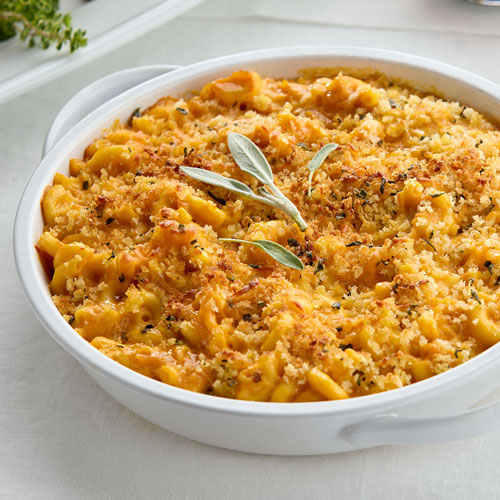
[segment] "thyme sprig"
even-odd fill
[[[28,46],[33,47],[40,44],[43,49],[47,49],[50,45],[55,45],[58,51],[68,42],[71,52],[87,44],[86,32],[80,29],[73,31],[70,15],[59,12],[59,0],[1,0],[0,5],[0,41],[18,35],[22,41],[28,41]]]
[[[213,185],[225,188],[230,191],[281,210],[297,223],[301,231],[305,231],[307,226],[298,209],[275,185],[271,168],[261,151],[250,139],[238,133],[230,132],[227,140],[229,149],[238,167],[265,185],[257,188],[257,194],[247,185],[237,180],[225,177],[216,173],[198,168],[181,166],[180,170],[185,174],[197,180]]]

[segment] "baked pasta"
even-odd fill
[[[222,397],[256,401],[295,402],[346,399],[398,388],[427,378],[463,363],[500,341],[500,190],[500,132],[474,109],[414,90],[383,75],[350,76],[331,70],[317,71],[292,80],[266,78],[248,70],[206,84],[193,98],[164,97],[149,108],[133,113],[128,123],[117,122],[85,150],[83,157],[69,160],[69,175],[57,174],[41,200],[45,228],[36,247],[48,272],[54,304],[76,332],[107,356],[133,370],[173,386]],[[255,190],[259,183],[238,167],[228,149],[227,135],[235,131],[254,141],[269,162],[276,185],[297,208],[309,227],[304,232],[280,210],[194,179],[182,173],[181,166],[195,167],[239,180]],[[275,241],[302,259],[303,271],[285,267],[256,246],[222,242],[220,238]],[[325,143],[339,144],[315,174],[308,194],[308,161]]]

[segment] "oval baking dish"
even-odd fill
[[[126,120],[134,108],[148,106],[164,95],[174,95],[201,88],[205,83],[240,69],[255,70],[266,76],[291,78],[297,76],[297,70],[316,67],[368,68],[408,82],[419,89],[439,94],[450,100],[457,100],[481,112],[491,119],[500,118],[500,87],[472,74],[445,64],[414,56],[386,51],[340,47],[312,47],[269,50],[234,55],[200,63],[158,76],[119,95],[89,114],[65,135],[47,154],[30,180],[21,199],[15,223],[14,242],[17,269],[30,304],[43,325],[56,340],[77,359],[91,376],[111,395],[134,412],[171,431],[202,442],[241,451],[271,454],[316,454],[346,451],[383,444],[441,441],[465,438],[500,428],[500,404],[464,411],[497,387],[500,373],[500,345],[496,345],[469,361],[440,375],[391,391],[347,400],[309,403],[263,403],[224,399],[179,389],[140,375],[111,360],[94,348],[68,325],[52,302],[45,277],[34,246],[43,229],[40,202],[43,192],[56,172],[67,173],[69,158],[81,156],[85,147],[107,126],[117,118]],[[95,90],[106,94],[106,79],[101,86]]]

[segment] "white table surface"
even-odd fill
[[[141,64],[162,63],[185,64],[233,52],[279,46],[323,44],[350,45],[396,49],[444,60],[500,82],[500,9],[470,6],[462,0],[360,0],[349,2],[338,0],[301,1],[267,0],[209,0],[186,15],[97,60],[80,69],[0,106],[0,261],[3,267],[0,283],[0,499],[8,499],[264,499],[500,499],[500,433],[454,443],[432,445],[383,447],[346,454],[314,457],[274,457],[243,454],[202,445],[167,432],[138,417],[107,396],[61,348],[45,333],[28,307],[14,269],[11,245],[11,233],[16,206],[24,185],[37,165],[45,133],[60,106],[81,87],[112,71]]]

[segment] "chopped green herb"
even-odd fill
[[[383,194],[384,194],[385,189],[386,179],[383,177],[381,181],[380,188],[380,193]]]
[[[226,206],[226,200],[222,198],[220,198],[215,195],[209,190],[207,190],[207,193],[214,201],[222,206]]]
[[[338,214],[337,213],[336,218],[338,220],[345,219],[346,217],[346,213],[344,212],[342,212]]]
[[[352,349],[353,347],[354,346],[350,343],[346,344],[340,344],[339,347],[342,351],[345,351],[347,349]]]
[[[296,144],[301,147],[303,149],[307,151],[311,152],[312,150],[308,145],[302,142],[300,142]]]
[[[118,280],[122,283],[124,282],[125,278],[124,274],[122,272],[118,278]]]
[[[146,324],[144,328],[141,331],[141,333],[147,333],[150,329],[154,328],[154,325],[152,324]]]
[[[443,195],[444,194],[446,193],[444,192],[440,192],[436,193],[430,194],[430,197],[435,198],[436,198]]]
[[[458,353],[463,351],[462,349],[456,348],[454,352],[455,359],[456,357],[458,360]]]
[[[84,180],[82,184],[82,189],[84,190],[88,190],[89,188],[89,182],[88,180]]]
[[[492,261],[486,260],[483,265],[489,271],[490,275],[492,275],[493,265]]]
[[[351,247],[358,246],[362,245],[362,242],[360,241],[353,241],[345,245],[347,247]]]
[[[177,107],[176,110],[177,111],[181,114],[183,115],[187,115],[188,113],[189,112],[185,109],[181,107]]]
[[[367,198],[367,194],[364,188],[362,188],[354,194],[357,194],[355,195],[363,199],[365,199]]]
[[[105,222],[106,225],[108,225],[112,223],[115,219],[113,217],[109,217]]]
[[[335,302],[332,304],[332,308],[334,309],[338,309],[337,310],[341,308],[341,303],[339,302]]]
[[[480,304],[481,304],[481,301],[476,291],[475,290],[471,290],[471,297],[475,300]]]
[[[318,261],[318,262],[316,270],[315,269],[314,274],[318,274],[317,273],[324,270],[324,266],[323,264],[326,260],[327,259],[323,258]]]
[[[423,238],[424,241],[436,252],[437,252],[437,250],[435,246],[427,239]]]

